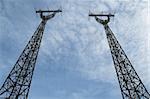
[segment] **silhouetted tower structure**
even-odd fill
[[[144,85],[136,72],[127,56],[121,46],[111,30],[108,25],[109,21],[110,21],[110,17],[114,17],[114,15],[112,14],[89,14],[89,16],[91,16],[95,17],[96,21],[104,26],[105,31],[109,45],[110,49],[114,64],[116,72],[120,87],[121,91],[121,92],[123,99],[150,99],[150,95],[146,89]],[[104,19],[104,17],[106,18],[108,19]],[[99,19],[98,17],[99,15]]]
[[[35,32],[31,38],[23,51],[20,56],[13,68],[6,79],[0,90],[0,99],[27,99],[29,92],[29,91],[31,84],[32,79],[34,70],[35,69],[35,65],[37,58],[41,42],[45,26],[47,21],[54,17],[57,12],[61,12],[61,10],[49,10],[45,11],[39,10],[40,11],[36,11],[36,13],[39,13],[42,20],[40,24]],[[47,15],[43,15],[46,13],[47,13]]]

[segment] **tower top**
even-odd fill
[[[115,15],[110,13],[106,13],[96,14],[90,13],[89,16],[91,17],[95,17],[96,21],[99,23],[100,23],[105,26],[109,23],[110,19],[110,17],[114,17]],[[107,19],[99,18],[98,19],[98,15],[100,17],[107,17]]]
[[[48,20],[54,17],[56,13],[59,13],[63,11],[59,9],[57,10],[37,10],[36,13],[39,13],[42,20]],[[44,14],[48,13],[48,15],[44,15]]]

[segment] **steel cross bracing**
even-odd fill
[[[108,15],[104,17],[108,17],[107,18],[106,20],[99,18],[96,16],[95,17],[96,21],[104,26],[104,27],[106,34],[110,49],[114,64],[118,79],[121,90],[121,92],[123,99],[150,99],[150,95],[146,89],[144,85],[136,72],[127,56],[119,43],[111,30],[108,25],[108,24],[110,20],[110,16]]]
[[[35,65],[37,58],[41,42],[45,26],[47,21],[52,18],[54,17],[55,13],[54,13],[47,15],[43,15],[43,13],[42,12],[41,17],[42,21],[28,43],[23,51],[20,56],[13,68],[6,79],[4,83],[0,89],[0,99],[27,99],[29,92],[33,75],[33,70],[34,72]]]

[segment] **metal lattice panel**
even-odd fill
[[[150,99],[150,95],[146,89],[144,85],[136,72],[127,56],[121,47],[121,46],[117,40],[113,33],[109,27],[108,24],[110,20],[109,16],[107,14],[108,19],[107,20],[103,20],[99,18],[95,17],[97,22],[101,23],[104,26],[107,38],[109,45],[113,60],[114,64],[118,79],[121,90],[121,92],[123,99]]]
[[[33,75],[33,70],[34,72],[35,65],[39,50],[43,34],[45,26],[47,21],[53,17],[54,17],[55,13],[45,16],[42,13],[41,16],[42,20],[39,26],[33,35],[23,51],[13,68],[6,79],[0,90],[0,98],[5,97],[2,99],[27,99],[29,91],[30,88]]]
[[[144,86],[138,75],[133,67],[125,53],[121,47],[119,43],[110,29],[108,25],[106,25],[104,26],[107,37],[111,52],[115,67],[121,90],[123,97],[123,99],[150,99],[150,95]]]

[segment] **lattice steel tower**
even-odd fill
[[[111,30],[108,25],[109,21],[110,21],[110,17],[111,17],[115,16],[111,14],[89,14],[89,16],[94,16],[97,22],[103,25],[105,30],[106,34],[110,49],[114,64],[116,72],[120,87],[121,91],[121,92],[123,99],[150,99],[150,95],[146,89],[144,85],[136,72],[127,56],[119,43]],[[108,19],[101,18],[104,17]],[[100,16],[100,18],[96,17],[99,16]]]
[[[13,68],[6,79],[4,83],[0,89],[0,99],[27,99],[29,92],[29,91],[31,84],[32,79],[35,66],[35,65],[37,58],[41,42],[45,26],[47,21],[54,17],[57,12],[61,12],[61,10],[56,10],[52,11],[52,10],[45,11],[39,10],[40,11],[36,11],[36,13],[40,13],[40,16],[42,20],[40,24],[35,32],[28,43],[23,51],[20,56]],[[47,15],[44,15],[44,13],[47,13]]]

